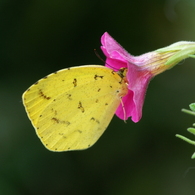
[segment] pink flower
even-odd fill
[[[138,56],[132,56],[118,43],[106,32],[101,36],[101,41],[102,45],[101,48],[106,57],[106,66],[113,69],[114,71],[118,71],[121,68],[127,68],[127,73],[126,75],[128,83],[128,94],[122,98],[124,106],[126,117],[124,115],[124,111],[121,104],[117,109],[116,114],[121,119],[125,120],[130,117],[132,117],[132,121],[137,122],[141,119],[142,115],[142,109],[147,88],[150,81],[154,76],[172,67],[182,60],[188,57],[194,57],[190,54],[195,54],[195,42],[178,42],[167,47],[163,48]]]

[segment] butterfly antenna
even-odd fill
[[[126,120],[127,120],[125,108],[122,100],[122,96],[120,99],[120,100],[122,107],[124,115],[124,121],[126,124]]]
[[[100,56],[96,49],[94,49],[94,52],[97,57],[104,63],[106,63],[104,59]]]
[[[94,49],[95,55],[105,64],[106,64],[113,69],[115,69],[117,71],[119,70],[113,67],[107,63],[106,63],[104,59],[102,58],[101,57],[97,51],[98,50]]]

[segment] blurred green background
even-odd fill
[[[112,36],[128,51],[134,55],[139,55],[168,45],[181,40],[195,41],[195,0],[149,0],[145,1],[133,0],[108,0],[102,1],[74,0],[0,0],[0,68],[1,72],[0,83],[0,194],[5,195],[54,195],[60,195],[64,194],[73,195],[81,194],[118,195],[195,195],[195,160],[190,159],[195,148],[175,137],[176,133],[191,137],[186,130],[195,121],[193,117],[181,112],[181,108],[187,108],[190,103],[195,102],[195,92],[194,88],[195,76],[195,59],[184,60],[178,66],[154,78],[148,88],[143,111],[143,117],[140,122],[136,124],[129,120],[126,124],[115,116],[106,131],[100,139],[92,148],[82,151],[55,153],[46,150],[37,137],[33,128],[25,113],[21,98],[22,93],[32,84],[44,76],[57,70],[72,66],[87,64],[103,64],[94,53],[94,47],[103,58],[100,48],[100,36],[106,31]]]

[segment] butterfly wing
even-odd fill
[[[47,149],[54,151],[79,150],[88,148],[94,144],[104,132],[108,125],[121,101],[120,97],[124,96],[127,92],[127,87],[122,78],[117,73],[106,67],[97,65],[90,65],[86,66],[83,66],[64,69],[49,75],[46,77],[40,80],[29,88],[23,95],[23,101],[27,114],[33,125],[38,136]]]

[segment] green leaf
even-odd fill
[[[190,128],[187,129],[188,131],[194,135],[195,135],[195,128],[190,127]]]
[[[189,57],[194,58],[195,58],[195,55],[189,55]]]
[[[194,159],[195,159],[195,154],[194,152],[191,158]]]
[[[191,103],[189,106],[192,111],[195,112],[195,103]]]
[[[177,137],[189,143],[190,144],[195,145],[195,141],[193,141],[181,135],[177,134],[176,133],[176,137]]]
[[[184,112],[188,114],[194,115],[195,117],[195,112],[187,109],[182,109],[182,112]]]

